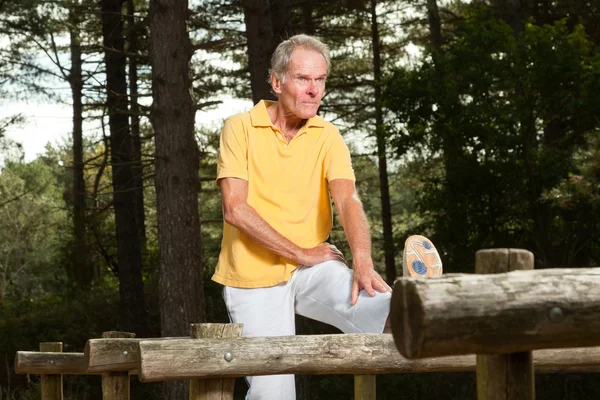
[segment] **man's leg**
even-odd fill
[[[242,336],[250,337],[255,336],[286,336],[295,334],[295,329],[293,301],[289,292],[289,286],[284,283],[274,287],[250,289],[228,287],[224,287],[223,292],[224,298],[232,323],[243,323],[243,331]],[[246,378],[250,386],[246,400],[269,400],[273,399],[290,400],[295,400],[295,388],[294,375],[273,375],[269,376],[255,376]]]
[[[328,261],[311,267],[301,267],[296,270],[291,278],[290,283],[294,296],[296,313],[314,319],[333,325],[345,333],[382,333],[390,308],[391,293],[384,293],[376,292],[376,296],[372,297],[363,290],[359,295],[359,299],[356,305],[351,306],[352,271],[344,263],[337,261]]]

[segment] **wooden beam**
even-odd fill
[[[138,344],[143,339],[139,338],[104,338],[102,339],[92,339],[87,341],[84,352],[88,373],[96,373],[120,371],[133,371],[137,370],[139,354],[138,356],[139,347]],[[175,339],[173,338],[157,338],[156,340]],[[191,340],[190,338],[178,338],[176,339]]]
[[[476,373],[478,400],[535,400],[535,378],[532,351],[495,355],[477,355],[476,368]],[[476,252],[476,274],[487,274],[504,273],[519,270],[534,270],[534,256],[531,252],[520,249],[487,249]]]
[[[63,400],[63,395],[62,374],[41,374],[41,400]],[[41,352],[62,352],[62,342],[44,342],[39,344]]]
[[[354,398],[356,400],[376,400],[376,375],[355,375],[354,378],[355,379],[354,392],[355,393]]]
[[[190,385],[189,400],[233,400],[235,379],[218,377],[210,379],[195,379],[191,380]],[[241,336],[243,324],[233,324],[204,323],[200,324],[191,324],[191,339],[217,338],[228,338]]]
[[[71,375],[92,374],[87,371],[87,366],[85,359],[84,353],[37,352],[17,351],[15,358],[15,372],[18,374],[67,374]]]
[[[600,346],[600,268],[577,269],[554,269],[530,271],[520,271],[491,275],[449,275],[437,278],[402,278],[396,282],[391,303],[392,327],[399,351],[407,358],[432,357],[465,354],[500,354],[520,352],[536,349]]]
[[[398,353],[391,334],[345,334],[341,335],[322,335],[217,339],[187,340],[183,339],[157,340],[146,339],[139,342],[140,352],[140,380],[148,382],[165,380],[283,374],[374,374],[475,371],[475,355],[408,360]],[[594,348],[555,350],[545,350],[534,353],[536,372],[600,372],[600,347]],[[231,353],[231,362],[224,359],[227,353]]]
[[[138,344],[141,339],[137,338],[108,338],[106,339],[92,339],[87,341],[84,351],[85,361],[89,372],[98,372],[125,371],[132,370],[137,368]]]
[[[125,371],[118,371],[104,372],[102,375],[102,396],[103,400],[130,400],[130,382],[129,373],[126,369]],[[102,337],[107,339],[122,338],[134,338],[136,334],[128,332],[109,331],[103,333]],[[123,356],[128,356],[128,354]]]

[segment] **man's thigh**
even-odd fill
[[[295,334],[295,325],[293,301],[289,292],[289,286],[282,284],[274,287],[246,289],[242,288],[224,287],[223,292],[224,299],[228,310],[231,322],[243,324],[243,336],[249,337],[256,336],[283,336]],[[247,400],[268,400],[272,399],[289,400],[295,400],[295,384],[294,375],[272,375],[268,376],[261,376],[245,377],[250,387],[246,397]]]
[[[294,313],[294,307],[289,288],[285,283],[272,287],[247,289],[224,286],[223,295],[230,318],[233,323],[243,323],[243,336],[251,337],[256,336],[282,336],[295,334]]]
[[[352,272],[344,263],[337,261],[328,261],[311,267],[300,267],[294,273],[290,282],[294,296],[296,313],[314,319],[333,325],[345,333],[382,333],[390,308],[391,293],[384,293],[376,292],[376,296],[372,297],[363,289],[360,293],[357,305],[351,306]]]

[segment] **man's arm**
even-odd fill
[[[286,258],[305,266],[312,266],[328,260],[337,260],[345,262],[343,255],[336,247],[327,243],[323,243],[313,248],[307,249],[299,247],[274,229],[247,203],[248,189],[248,183],[245,179],[231,178],[224,178],[219,181],[222,196],[223,212],[225,221],[247,235],[253,240],[262,246]]]
[[[330,189],[335,204],[348,242],[352,253],[353,263],[353,282],[351,294],[351,304],[355,305],[358,300],[358,294],[360,290],[365,289],[370,296],[376,296],[375,290],[382,292],[387,292],[392,290],[375,270],[371,256],[371,244],[367,219],[357,194],[354,182],[348,179],[335,179],[330,182]]]

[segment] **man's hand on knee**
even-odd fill
[[[364,289],[372,298],[376,295],[376,291],[383,293],[392,291],[391,287],[387,284],[383,278],[374,270],[372,266],[366,267],[359,267],[355,264],[353,267],[353,281],[351,295],[351,304],[353,305],[357,304],[359,292]]]
[[[341,251],[335,246],[329,243],[325,242],[318,245],[312,248],[308,249],[302,249],[302,254],[299,259],[300,259],[300,264],[304,266],[310,267],[326,261],[337,260],[335,261],[340,261],[346,264],[346,261]]]

